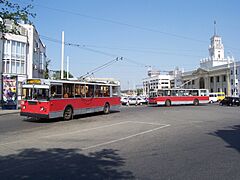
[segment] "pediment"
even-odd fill
[[[208,71],[204,69],[200,68],[199,68],[192,73],[194,75],[199,75],[203,74],[208,73]]]

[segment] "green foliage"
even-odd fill
[[[51,61],[52,60],[48,59],[46,61],[46,68],[44,74],[44,78],[47,79],[49,78],[49,66]]]
[[[56,79],[61,79],[61,71],[54,71],[53,76],[52,78],[58,80]],[[64,69],[64,77],[66,80],[67,74],[67,73]],[[73,76],[69,71],[69,78],[73,78]]]
[[[20,21],[23,21],[29,24],[32,24],[30,20],[29,19],[30,17],[34,18],[36,15],[36,14],[31,12],[31,11],[33,7],[31,4],[27,5],[24,7],[20,6],[18,3],[14,3],[9,0],[0,0],[0,32],[5,33],[10,33],[19,34],[19,32],[17,28]],[[7,28],[6,23],[8,20],[13,22],[14,25],[11,29]]]
[[[143,94],[143,89],[141,88],[142,89],[137,89],[137,94],[138,96]]]

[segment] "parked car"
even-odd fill
[[[238,107],[240,104],[240,98],[236,97],[226,97],[221,101],[220,101],[219,105],[223,105],[222,106],[224,105],[231,106],[237,105]]]
[[[121,97],[121,101],[120,99],[122,105],[127,105],[128,103],[128,97]]]

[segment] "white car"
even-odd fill
[[[217,93],[209,93],[209,103],[214,103],[218,101],[218,98]]]
[[[120,99],[122,105],[127,105],[128,103],[128,97],[121,97],[121,101]]]
[[[130,97],[128,100],[128,104],[126,105],[138,105],[138,102],[136,97]]]
[[[148,104],[148,102],[146,98],[137,97],[137,104],[139,105]]]

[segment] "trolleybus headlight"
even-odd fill
[[[26,106],[24,105],[23,104],[22,109],[26,109]]]
[[[44,107],[40,107],[40,111],[45,111],[46,109]]]

